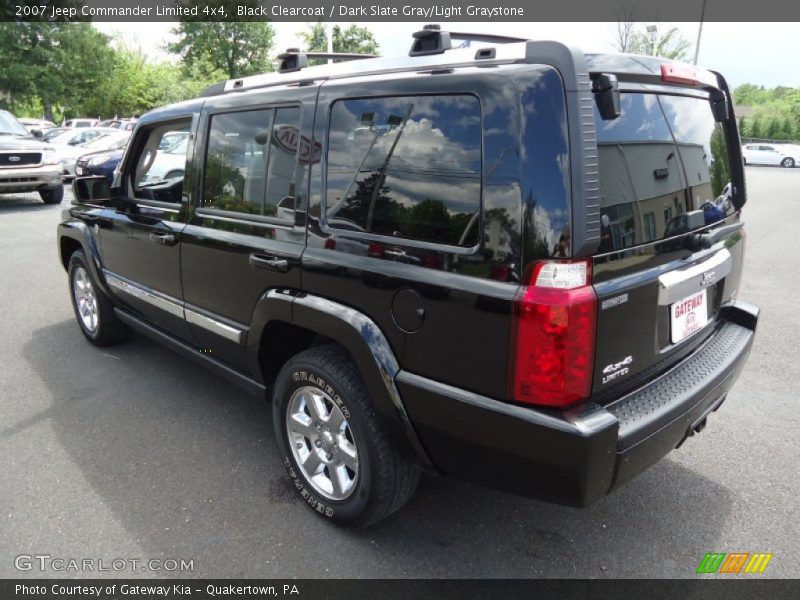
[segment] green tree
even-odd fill
[[[664,33],[657,33],[654,41],[647,32],[637,31],[632,34],[630,53],[640,54],[660,57],[675,60],[687,60],[689,57],[689,50],[691,46],[691,42],[681,35],[678,29],[673,27]]]
[[[97,92],[98,87],[113,70],[113,49],[109,46],[110,39],[87,23],[39,22],[0,23],[0,92],[8,98],[8,103],[13,109],[22,106],[40,106],[47,119],[56,119],[56,113],[72,115],[81,110],[85,101]]]
[[[189,69],[207,76],[215,72],[224,72],[226,78],[235,78],[273,70],[269,56],[273,47],[274,39],[274,30],[270,24],[261,20],[237,21],[202,21],[208,18],[201,10],[197,17],[185,17],[172,32],[179,38],[167,47],[169,51],[180,55],[185,66]],[[237,15],[237,5],[247,6],[258,4],[258,0],[218,0],[211,4],[216,7],[222,7],[227,15]],[[197,4],[191,0],[187,0],[181,5],[190,7]]]
[[[332,29],[332,42],[333,52],[338,53],[373,54],[378,54],[380,48],[378,43],[371,31],[367,28],[353,25],[345,29],[338,25],[334,25]],[[327,52],[327,37],[325,26],[318,22],[309,27],[309,31],[299,33],[308,52]]]

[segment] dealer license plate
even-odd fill
[[[672,343],[678,343],[700,330],[708,323],[707,289],[704,289],[700,291],[674,303],[670,306],[671,324],[671,339]]]

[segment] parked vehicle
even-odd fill
[[[55,127],[55,128],[44,131],[41,139],[44,141],[49,141],[58,136],[66,132],[71,130],[70,128],[60,127]]]
[[[409,58],[369,59],[308,67],[308,60],[329,55],[286,52],[278,72],[221,82],[194,99],[141,116],[111,189],[103,176],[75,179],[75,202],[57,231],[77,323],[85,338],[98,347],[123,341],[132,329],[154,338],[258,396],[271,398],[277,447],[299,497],[319,514],[340,523],[369,526],[401,507],[414,491],[420,472],[440,473],[563,504],[585,506],[616,489],[704,428],[741,372],[754,337],[759,311],[739,298],[744,249],[742,210],[746,200],[739,134],[727,84],[722,75],[658,58],[586,54],[560,44],[426,29],[415,34]],[[162,140],[178,131],[191,132],[177,155],[187,176],[170,177],[162,166]],[[455,37],[485,41],[487,47],[450,49]],[[706,201],[725,211],[706,220]]]
[[[55,124],[49,121],[40,119],[35,119],[23,118],[19,120],[26,128],[33,137],[42,138],[45,131],[55,128]]]
[[[180,179],[184,177],[188,144],[188,132],[179,131],[165,134],[160,141],[156,152],[155,159],[139,181],[140,185],[147,184],[149,185],[167,180]]]
[[[128,119],[111,119],[100,122],[95,126],[99,127],[109,127],[126,131],[132,131],[138,119],[134,118]]]
[[[69,128],[90,128],[95,127],[100,123],[99,119],[81,118],[71,119],[64,122],[63,126]]]
[[[78,146],[72,146],[69,151],[75,158],[68,162],[63,162],[67,176],[75,176],[77,173],[77,166],[81,159],[87,159],[87,163],[90,157],[96,156],[113,151],[124,149],[130,137],[129,132],[113,130],[110,133],[106,133]]]
[[[72,178],[75,174],[75,163],[78,157],[95,150],[106,150],[119,140],[121,132],[117,130],[108,128],[72,128],[50,140],[61,163],[65,178]],[[130,136],[122,133],[126,139]]]
[[[743,159],[745,164],[754,164],[780,166],[787,168],[791,168],[800,165],[800,149],[789,145],[756,143],[744,145],[742,148]]]
[[[75,167],[75,172],[77,176],[98,175],[105,176],[110,186],[113,183],[114,173],[122,157],[130,135],[121,135],[106,148],[82,155],[76,160]],[[100,138],[95,142],[98,142],[104,138]]]
[[[52,146],[35,139],[22,124],[8,111],[0,110],[0,194],[34,192],[38,192],[43,202],[47,204],[59,204],[63,198],[63,189],[60,164]]]

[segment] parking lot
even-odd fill
[[[296,496],[275,453],[269,407],[140,335],[125,345],[102,350],[90,346],[79,333],[68,298],[66,276],[57,258],[55,231],[63,207],[42,205],[37,195],[0,196],[0,461],[0,576],[360,577],[692,577],[705,552],[771,552],[775,555],[762,577],[800,577],[800,478],[798,474],[800,365],[800,267],[800,169],[748,168],[747,249],[744,283],[738,295],[763,309],[758,335],[747,367],[721,411],[713,414],[705,431],[613,495],[582,511],[506,495],[447,478],[425,478],[406,509],[367,531],[347,531],[318,519]],[[20,554],[45,554],[61,558],[193,560],[192,572],[19,572],[13,559]]]

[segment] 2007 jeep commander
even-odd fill
[[[585,54],[557,43],[474,35],[485,47],[450,49],[456,35],[429,27],[415,35],[409,57],[360,59],[309,68],[310,53],[284,53],[279,73],[222,82],[195,99],[153,111],[139,120],[112,188],[101,178],[80,178],[73,184],[76,198],[59,227],[60,250],[78,323],[85,337],[98,346],[119,342],[133,329],[153,337],[258,395],[271,394],[278,451],[300,495],[316,512],[340,522],[366,526],[391,514],[411,496],[421,471],[437,472],[564,504],[583,506],[614,490],[700,430],[722,402],[741,370],[753,341],[759,310],[737,298],[745,246],[741,215],[745,193],[738,132],[726,83],[722,75],[651,57]],[[189,132],[179,159],[160,142],[178,132]]]

